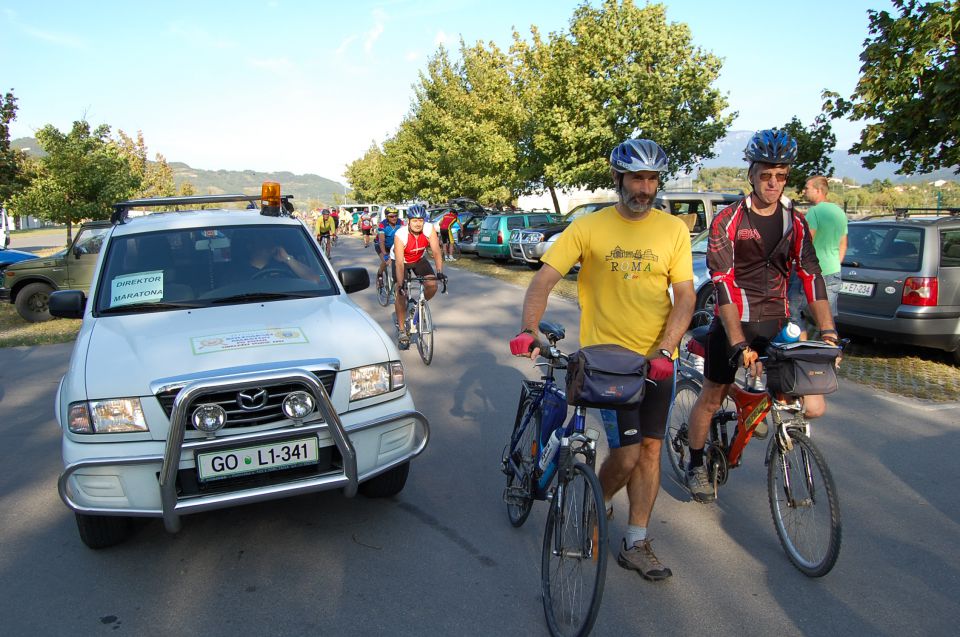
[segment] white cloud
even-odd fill
[[[170,35],[187,41],[194,45],[204,46],[216,49],[228,49],[233,48],[237,45],[235,41],[212,34],[208,31],[194,24],[186,22],[175,22],[168,25],[167,31]]]
[[[277,57],[275,58],[248,58],[247,63],[253,68],[267,71],[274,74],[283,75],[289,75],[296,70],[296,64],[286,57]]]
[[[3,11],[8,21],[15,27],[25,34],[35,39],[41,40],[55,45],[67,48],[82,49],[88,48],[88,42],[81,37],[72,34],[39,29],[29,25],[20,23],[16,11],[5,8]]]
[[[410,51],[405,54],[405,61],[412,62],[418,60],[420,57],[420,53],[416,51]]]
[[[439,30],[434,39],[434,43],[436,46],[445,45],[453,40],[452,36],[448,35],[443,30]]]
[[[342,41],[335,51],[335,57],[339,58],[343,56],[350,45],[358,39],[358,35],[350,35],[343,39]]]
[[[364,49],[368,54],[372,52],[372,49],[375,43],[382,34],[384,30],[384,26],[382,22],[377,22],[370,31],[367,32],[365,41],[364,42]]]

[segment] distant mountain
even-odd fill
[[[895,171],[900,167],[896,164],[887,162],[879,163],[876,168],[869,170],[861,166],[860,155],[852,155],[844,150],[835,150],[831,155],[831,160],[834,171],[834,176],[839,178],[848,177],[860,184],[867,184],[876,179],[889,179],[894,182],[922,180],[931,181],[937,179],[957,180],[957,176],[952,169],[945,169],[922,175],[898,175]],[[713,149],[717,156],[704,162],[703,168],[739,167],[744,165],[743,152],[754,131],[730,131]]]
[[[307,205],[308,200],[332,203],[335,196],[343,197],[346,188],[342,183],[313,174],[298,175],[290,172],[261,172],[250,170],[237,171],[196,169],[182,162],[167,162],[174,174],[174,182],[178,188],[187,181],[194,187],[196,194],[259,194],[262,181],[275,181],[281,184],[283,194],[293,194],[295,206],[299,209]],[[44,154],[34,138],[25,137],[12,140],[11,145],[15,148],[23,149],[31,155],[40,156]]]

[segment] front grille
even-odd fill
[[[228,391],[211,391],[197,397],[187,410],[189,414],[195,405],[214,403],[222,407],[227,414],[226,428],[248,427],[287,419],[281,408],[282,402],[287,395],[295,391],[307,391],[306,386],[298,382],[275,384],[263,384],[249,387],[252,389],[263,388],[267,393],[267,397],[262,405],[254,409],[243,409],[238,400],[238,394],[244,389],[235,389]],[[172,415],[172,408],[181,388],[177,388],[157,394],[157,399],[169,419]],[[313,371],[329,395],[332,394],[336,372],[332,371]]]

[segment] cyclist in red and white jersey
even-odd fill
[[[426,222],[426,208],[421,204],[415,204],[407,210],[407,225],[398,229],[394,235],[393,245],[396,280],[398,284],[395,305],[399,328],[398,346],[402,349],[409,347],[410,339],[404,328],[404,319],[407,303],[407,298],[403,284],[409,271],[416,276],[427,278],[424,289],[425,299],[430,300],[436,293],[438,288],[436,278],[445,278],[443,271],[443,260],[437,231],[432,224]],[[428,249],[432,255],[436,266],[436,275],[426,256]]]

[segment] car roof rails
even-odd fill
[[[196,206],[219,203],[249,202],[248,209],[257,209],[256,203],[261,202],[260,210],[262,215],[269,216],[289,216],[294,212],[294,207],[291,201],[293,195],[281,195],[279,185],[274,182],[263,182],[261,195],[226,194],[220,195],[202,195],[163,197],[136,199],[119,202],[112,205],[113,210],[110,220],[114,225],[120,225],[125,223],[131,209],[143,207],[186,206]]]
[[[937,217],[944,216],[960,216],[960,208],[954,207],[926,208],[907,208],[894,208],[894,214],[897,219],[905,219],[912,215],[924,215],[933,212]]]

